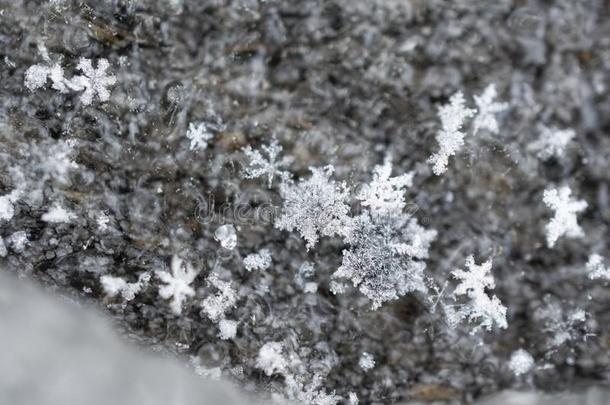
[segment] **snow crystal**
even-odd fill
[[[237,322],[233,320],[223,319],[218,323],[219,331],[219,338],[223,340],[227,340],[232,339],[236,336],[237,326]]]
[[[508,108],[508,103],[500,103],[495,101],[497,94],[494,83],[488,85],[480,96],[474,96],[475,103],[478,111],[473,123],[473,131],[475,135],[480,129],[485,129],[493,134],[497,134],[499,130],[495,114],[502,112]]]
[[[571,238],[579,238],[584,236],[584,232],[577,222],[576,214],[582,212],[587,208],[588,204],[583,200],[576,201],[571,198],[571,189],[566,186],[559,189],[548,189],[544,191],[543,202],[550,208],[555,211],[554,215],[549,224],[546,225],[546,229],[547,245],[552,248],[555,244],[559,237],[564,235]]]
[[[571,129],[566,129],[562,130],[554,127],[550,128],[543,126],[538,140],[529,144],[527,149],[536,152],[537,157],[543,160],[547,160],[552,157],[563,158],[565,154],[565,150],[570,141],[575,137],[575,132]]]
[[[513,373],[518,376],[524,374],[528,373],[534,366],[534,360],[532,356],[528,352],[523,349],[518,349],[512,353],[509,361],[508,366]]]
[[[68,223],[72,220],[76,218],[76,215],[70,211],[69,211],[58,205],[56,205],[50,209],[44,214],[41,217],[42,221],[53,223]]]
[[[195,295],[195,291],[190,285],[196,277],[198,273],[191,265],[174,254],[171,263],[171,273],[164,271],[156,271],[155,273],[160,280],[166,284],[159,288],[159,295],[164,299],[171,299],[170,306],[174,314],[179,315],[182,313],[182,304],[187,298]]]
[[[206,316],[214,322],[218,322],[224,315],[227,310],[235,306],[237,299],[237,294],[231,287],[230,283],[220,280],[216,274],[212,274],[208,277],[207,282],[218,290],[217,294],[205,298],[202,302],[202,314]]]
[[[282,354],[282,344],[279,342],[267,342],[259,350],[255,365],[258,368],[264,371],[267,376],[270,376],[276,372],[280,372],[284,371],[287,365],[287,361]]]
[[[288,181],[291,176],[289,172],[284,170],[293,160],[291,157],[278,158],[283,148],[279,144],[275,138],[269,145],[264,145],[260,151],[252,149],[249,145],[243,148],[242,151],[249,160],[249,165],[243,170],[243,178],[250,179],[262,177],[267,177],[268,188],[272,187],[274,176],[279,177],[281,181]],[[266,159],[261,152],[261,151],[267,155]]]
[[[594,279],[604,279],[610,281],[610,267],[605,267],[604,265],[602,256],[595,254],[591,254],[586,264],[586,268],[588,272],[588,277],[593,280]]]
[[[463,94],[460,91],[451,97],[448,104],[439,108],[439,117],[441,121],[441,129],[436,138],[441,149],[427,160],[433,164],[433,170],[434,174],[439,175],[446,171],[449,157],[454,155],[463,147],[465,133],[461,131],[466,119],[472,117],[476,112],[476,110],[466,108]]]
[[[249,271],[258,270],[264,270],[268,268],[271,264],[271,252],[267,249],[261,249],[258,253],[254,253],[247,256],[243,260],[245,268]]]
[[[204,122],[196,123],[190,123],[187,131],[186,136],[190,141],[190,150],[200,149],[204,150],[208,147],[208,143],[214,136],[210,129],[212,129],[208,124]]]
[[[364,352],[360,356],[358,365],[365,371],[367,371],[375,367],[375,362],[374,358],[370,353]]]

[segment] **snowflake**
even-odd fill
[[[8,239],[12,247],[15,252],[20,253],[25,249],[25,247],[29,242],[28,237],[26,231],[17,231],[10,235],[9,239]]]
[[[425,291],[424,278],[425,263],[417,260],[409,254],[416,250],[420,256],[426,256],[427,252],[422,251],[421,241],[425,239],[428,244],[436,235],[436,231],[429,231],[425,234],[410,234],[409,230],[424,228],[412,226],[414,220],[403,214],[370,217],[368,211],[354,218],[350,234],[345,241],[351,246],[343,251],[342,264],[332,276],[334,278],[343,278],[351,280],[354,287],[358,287],[359,291],[371,300],[373,309],[378,309],[384,302],[396,299],[410,292],[419,291]],[[333,292],[340,293],[343,289],[341,284],[333,284]],[[415,248],[411,242],[418,241],[419,247]]]
[[[584,236],[584,232],[577,222],[576,214],[584,211],[587,207],[587,203],[583,200],[575,201],[570,198],[571,189],[566,186],[559,189],[548,189],[544,191],[543,202],[550,208],[555,211],[554,215],[549,224],[546,225],[546,236],[548,246],[552,248],[555,244],[559,237],[564,235],[571,238],[578,238]]]
[[[214,135],[211,131],[212,127],[204,122],[196,123],[190,123],[186,135],[187,138],[190,139],[190,150],[199,149],[205,150],[208,146],[208,142],[213,139]]]
[[[439,151],[431,156],[428,161],[433,164],[433,170],[434,174],[439,175],[446,171],[449,157],[454,155],[463,147],[465,133],[461,129],[466,119],[471,117],[475,114],[476,110],[466,108],[464,98],[462,93],[458,92],[451,97],[448,105],[441,106],[438,114],[441,121],[442,128],[436,137],[440,147]]]
[[[243,261],[245,267],[247,271],[260,270],[264,270],[268,268],[271,264],[271,252],[267,249],[261,249],[258,253],[254,253],[249,255],[245,257]]]
[[[227,340],[232,339],[236,336],[237,328],[237,322],[232,320],[222,319],[218,324],[220,332],[218,336],[222,340]]]
[[[167,285],[159,287],[159,295],[164,299],[171,299],[170,306],[175,315],[180,315],[182,311],[182,305],[187,297],[191,297],[195,295],[195,291],[190,285],[196,277],[198,273],[191,265],[174,254],[171,263],[171,273],[164,271],[155,271],[157,277]]]
[[[218,294],[210,296],[204,299],[202,303],[202,314],[206,316],[214,322],[218,322],[224,316],[225,312],[236,304],[237,300],[237,295],[231,287],[230,282],[225,282],[219,279],[216,274],[211,274],[206,281],[218,290]]]
[[[25,73],[24,84],[31,92],[46,85],[48,79],[50,79],[52,83],[52,88],[62,93],[68,93],[72,88],[72,83],[67,79],[64,76],[63,68],[58,64],[54,64],[53,66],[35,65],[28,68]]]
[[[360,367],[361,368],[365,371],[367,371],[371,369],[375,366],[375,361],[373,357],[370,353],[364,352],[363,352],[360,357],[358,363]]]
[[[586,264],[586,268],[588,272],[588,277],[593,280],[594,279],[604,279],[610,281],[610,268],[604,266],[602,256],[595,254],[591,254]]]
[[[249,165],[243,170],[243,178],[250,179],[262,177],[267,177],[268,188],[272,187],[273,180],[275,176],[279,177],[281,181],[288,181],[291,176],[289,172],[282,169],[288,166],[294,159],[289,157],[278,158],[282,149],[275,138],[269,145],[262,146],[262,151],[268,157],[264,158],[260,150],[253,150],[249,145],[242,149],[243,152],[249,160]]]
[[[545,306],[537,309],[533,316],[536,321],[542,323],[544,327],[543,331],[549,335],[548,347],[554,350],[567,343],[578,338],[580,336],[586,335],[586,314],[584,310],[577,308],[571,310],[565,311],[558,302],[547,302]]]
[[[494,115],[508,109],[508,103],[501,103],[494,101],[497,95],[496,89],[494,84],[489,84],[480,96],[474,96],[475,103],[477,107],[478,111],[473,123],[475,135],[480,129],[486,129],[493,134],[497,134],[499,130],[497,121]]]
[[[56,223],[68,223],[75,218],[77,218],[75,214],[69,211],[58,205],[56,205],[50,209],[46,213],[41,216],[41,220],[45,222]]]
[[[357,394],[353,392],[350,392],[348,395],[348,404],[351,405],[357,405],[359,404],[359,400]]]
[[[107,230],[108,228],[108,224],[110,221],[110,219],[106,213],[102,212],[101,211],[97,217],[96,222],[96,223],[99,230],[103,232]]]
[[[266,342],[259,350],[255,365],[259,369],[263,370],[268,377],[277,372],[284,372],[287,366],[287,362],[282,354],[283,348],[281,342]]]
[[[124,300],[129,301],[133,300],[143,287],[147,285],[151,277],[149,272],[143,272],[138,278],[138,282],[130,283],[119,277],[115,277],[108,275],[104,275],[100,277],[101,284],[106,294],[110,297],[114,297],[120,293]]]
[[[116,84],[116,77],[105,73],[109,66],[108,61],[103,58],[98,60],[97,69],[93,68],[91,59],[81,58],[77,67],[83,74],[72,78],[69,85],[71,89],[78,91],[85,90],[81,96],[81,102],[87,106],[91,104],[95,94],[101,102],[107,102],[110,96],[110,93],[107,87]]]
[[[570,141],[575,137],[575,132],[571,129],[565,129],[563,130],[556,128],[541,127],[541,132],[538,140],[529,144],[528,146],[528,150],[534,151],[538,157],[543,160],[547,160],[552,157],[563,158],[565,154],[565,150]]]
[[[391,160],[388,156],[385,160],[383,165],[379,165],[374,168],[373,179],[360,194],[357,198],[362,201],[362,205],[369,208],[373,214],[386,214],[391,211],[400,211],[404,208],[405,204],[404,196],[405,192],[404,188],[411,186],[414,173],[412,172],[395,177],[390,177],[392,170]]]
[[[467,272],[460,269],[453,271],[452,275],[461,281],[454,291],[454,296],[467,296],[469,300],[466,304],[459,306],[457,311],[453,312],[448,306],[448,317],[450,325],[454,325],[462,319],[467,319],[471,322],[478,323],[472,331],[473,334],[481,328],[491,330],[494,323],[503,329],[507,328],[506,315],[506,309],[495,295],[490,298],[487,294],[485,290],[493,290],[495,286],[495,282],[490,274],[491,268],[491,260],[487,261],[480,265],[476,265],[473,256],[469,256],[466,261]]]
[[[346,202],[349,194],[347,188],[344,184],[338,185],[329,179],[334,171],[334,167],[329,165],[323,168],[311,168],[312,176],[306,180],[302,180],[296,185],[281,183],[280,191],[284,199],[283,214],[275,221],[275,227],[281,230],[291,231],[296,229],[306,241],[307,251],[316,244],[320,235],[329,236],[336,234],[345,235],[349,227],[350,219],[348,215],[350,207]]]
[[[301,381],[304,379],[289,374],[284,376],[286,386],[286,390],[290,399],[306,405],[336,405],[342,398],[337,395],[333,392],[329,394],[324,389],[322,385],[323,381],[323,377],[317,374],[312,377],[310,384],[305,384]],[[280,403],[286,403],[286,401],[280,401]]]
[[[17,189],[6,195],[0,196],[0,220],[10,221],[14,215],[14,204],[17,200],[21,192],[22,191]]]
[[[509,369],[517,376],[528,373],[534,366],[535,364],[533,357],[528,352],[523,349],[518,349],[512,353],[508,365]]]

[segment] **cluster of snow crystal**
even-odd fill
[[[137,282],[132,283],[126,282],[123,278],[106,275],[100,276],[100,281],[105,292],[110,297],[114,297],[119,294],[120,294],[125,301],[130,301],[134,299],[136,294],[138,294],[149,282],[151,277],[149,272],[145,272],[140,274]]]
[[[81,58],[76,68],[82,72],[82,75],[77,75],[70,79],[65,78],[63,68],[57,63],[51,66],[39,65],[33,65],[26,70],[24,82],[25,86],[31,91],[44,87],[49,79],[51,80],[53,89],[63,93],[67,93],[71,91],[78,92],[83,91],[80,98],[82,103],[86,106],[90,105],[96,95],[101,102],[107,102],[111,94],[107,87],[113,86],[116,82],[116,77],[112,75],[108,75],[106,72],[109,67],[109,62],[105,59],[98,59],[97,68],[94,68],[90,59]]]

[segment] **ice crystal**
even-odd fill
[[[203,150],[207,149],[208,143],[214,136],[212,129],[208,124],[204,122],[198,123],[190,123],[187,131],[186,136],[190,141],[190,150],[200,149]]]
[[[588,272],[588,277],[591,279],[604,279],[610,281],[610,268],[604,266],[603,259],[601,255],[595,254],[591,254],[586,264],[586,268]]]
[[[156,271],[155,273],[160,280],[166,284],[159,288],[159,295],[164,299],[171,299],[170,306],[174,314],[179,315],[182,313],[182,307],[183,303],[187,298],[195,296],[195,291],[190,285],[196,277],[198,273],[190,264],[174,254],[171,263],[171,273],[164,271]]]
[[[433,169],[434,174],[439,175],[446,171],[449,157],[454,155],[463,147],[465,134],[462,129],[466,119],[472,117],[477,110],[465,108],[465,100],[462,93],[458,92],[451,97],[448,104],[439,108],[439,117],[441,121],[441,129],[436,137],[439,144],[440,150],[429,158],[428,161],[433,164]]]
[[[360,357],[358,363],[360,367],[361,368],[365,371],[367,371],[375,367],[375,361],[373,357],[370,353],[364,352],[363,352]]]
[[[571,129],[564,129],[562,130],[554,127],[550,128],[543,126],[541,129],[539,139],[533,142],[528,145],[528,150],[534,151],[538,157],[543,160],[547,160],[554,156],[559,159],[564,158],[566,147],[575,136],[575,132]]]
[[[261,249],[259,252],[251,254],[245,257],[243,262],[245,267],[247,271],[260,270],[264,270],[268,268],[271,264],[271,252],[267,249]]]
[[[262,370],[268,377],[277,372],[283,372],[287,366],[287,362],[282,353],[283,349],[281,342],[266,342],[259,350],[255,365],[258,368]]]
[[[473,122],[473,130],[475,134],[481,129],[485,129],[493,134],[497,134],[499,131],[498,124],[495,115],[507,109],[508,107],[508,103],[500,103],[495,101],[497,94],[494,83],[488,85],[481,95],[477,96],[474,96],[475,103],[478,111]]]
[[[392,170],[391,158],[386,158],[383,165],[376,166],[373,173],[373,179],[361,192],[357,197],[363,206],[368,207],[372,213],[381,215],[402,210],[405,205],[405,200],[404,196],[405,192],[404,188],[411,186],[414,173],[412,172],[395,177],[390,177]]]
[[[577,222],[576,214],[584,211],[588,206],[585,200],[574,201],[571,197],[571,189],[566,186],[557,189],[548,189],[544,191],[543,201],[550,209],[554,210],[554,215],[550,222],[546,225],[546,233],[547,245],[552,248],[555,244],[559,237],[564,236],[572,238],[579,238],[584,236],[584,232]]]
[[[509,369],[517,376],[528,373],[534,366],[535,363],[533,357],[528,352],[523,349],[518,349],[512,353],[508,365]]]
[[[235,228],[232,224],[227,224],[221,226],[217,228],[214,234],[215,239],[220,243],[222,247],[226,249],[231,250],[235,248],[237,244],[237,236]]]
[[[218,322],[219,332],[219,338],[223,340],[227,340],[232,339],[236,336],[237,328],[237,322],[233,320],[223,319]]]
[[[130,283],[126,282],[123,278],[106,275],[100,276],[100,281],[105,292],[110,297],[114,297],[119,294],[121,294],[122,298],[127,301],[133,300],[143,287],[147,285],[150,280],[150,272],[143,272],[138,278],[138,282]]]
[[[223,318],[226,311],[235,306],[237,299],[237,294],[231,287],[231,283],[220,280],[216,274],[211,274],[206,281],[219,291],[217,294],[206,297],[202,302],[202,314],[206,316],[214,322],[217,322]]]
[[[291,177],[290,172],[283,170],[286,167],[294,160],[290,157],[285,157],[279,158],[282,148],[275,138],[269,145],[263,145],[261,150],[253,150],[250,145],[246,146],[242,150],[250,162],[243,170],[243,178],[250,179],[262,177],[267,177],[267,183],[268,189],[272,187],[274,177],[279,177],[281,181],[288,181]]]
[[[452,275],[460,281],[459,285],[454,289],[454,296],[465,296],[469,300],[464,304],[459,306],[456,312],[449,311],[448,316],[450,324],[454,324],[464,319],[476,324],[472,331],[473,334],[481,328],[491,330],[494,324],[501,328],[507,328],[506,313],[507,309],[494,294],[491,298],[486,291],[495,289],[495,282],[491,274],[492,262],[489,260],[480,265],[476,265],[473,256],[469,256],[466,260],[466,267],[468,271],[458,269],[453,271]]]
[[[323,168],[311,168],[312,176],[308,179],[299,181],[296,185],[285,183],[281,184],[281,193],[284,199],[282,215],[276,220],[275,225],[278,229],[290,231],[296,229],[306,241],[306,246],[308,250],[316,244],[320,236],[345,235],[348,230],[350,221],[349,212],[349,206],[346,202],[349,194],[347,187],[343,184],[339,185],[329,179],[334,171],[334,166],[327,166]]]

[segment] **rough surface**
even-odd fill
[[[0,261],[4,270],[34,278],[60,293],[105,307],[125,334],[147,345],[162,346],[183,358],[193,357],[200,375],[221,374],[251,391],[277,394],[316,404],[355,392],[362,403],[440,400],[468,401],[505,388],[556,390],[609,381],[610,295],[607,281],[588,279],[585,263],[592,252],[610,258],[608,187],[610,176],[610,7],[608,1],[442,1],[438,0],[226,1],[14,1],[0,0]],[[494,293],[507,308],[507,328],[473,333],[468,322],[451,329],[433,294],[407,294],[371,311],[371,302],[354,288],[342,294],[331,293],[331,275],[339,268],[344,244],[338,236],[323,236],[309,251],[298,233],[277,230],[272,224],[282,208],[279,179],[308,179],[311,167],[334,165],[333,179],[357,191],[390,154],[395,176],[414,171],[412,185],[406,189],[406,210],[425,227],[438,231],[426,261],[427,286],[455,285],[451,275],[472,254],[478,263],[493,259]],[[469,104],[491,83],[495,83],[499,100],[510,105],[499,117],[499,132],[468,132],[463,149],[449,159],[447,172],[437,177],[426,159],[437,151],[438,109],[460,90]],[[544,190],[569,186],[575,199],[587,201],[587,208],[577,215],[582,237],[560,237],[552,249],[546,245],[545,227],[554,213],[542,203]],[[165,284],[154,274],[169,270],[175,256],[199,272],[181,288],[195,291],[176,312],[158,291]],[[242,148],[260,149],[275,139],[291,159],[277,166],[276,178],[243,179],[249,160]],[[267,374],[255,366],[260,348],[271,342],[280,342],[290,372]],[[220,339],[218,323],[201,311],[204,298],[224,304],[227,296],[236,297],[234,306],[221,306],[222,316],[238,322],[234,339]],[[536,144],[545,128],[573,129],[574,135],[560,154],[541,157]],[[153,274],[130,301],[106,295],[100,279],[104,274],[137,283]],[[536,364],[531,372],[515,377],[508,364],[511,354],[521,348],[531,354]],[[273,263],[265,270],[246,271],[242,258],[263,249],[269,250]],[[222,248],[214,231],[226,224],[235,225],[236,248]],[[363,351],[375,357],[375,368],[365,371],[357,365]],[[101,83],[109,85],[109,97],[90,81],[109,62]],[[204,122],[197,143],[187,136],[189,126]],[[38,64],[33,73],[50,75],[46,81],[27,80],[26,70]]]

